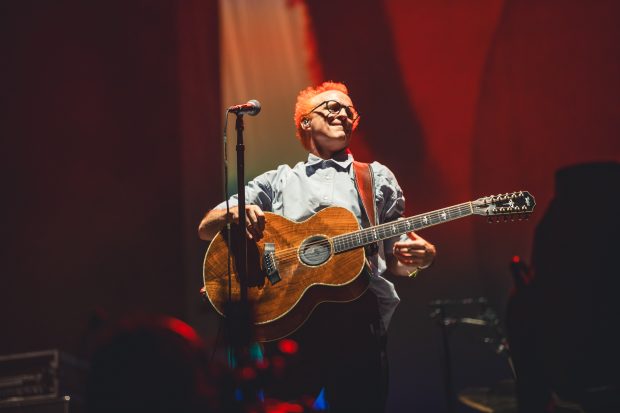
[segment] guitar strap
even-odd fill
[[[355,181],[358,193],[362,201],[362,208],[371,226],[377,225],[377,218],[374,194],[374,177],[371,166],[370,164],[356,161],[353,161]]]
[[[377,225],[378,219],[375,202],[374,191],[374,175],[370,164],[361,162],[353,161],[355,180],[355,184],[358,191],[359,197],[362,201],[361,208],[368,219],[370,226],[374,226]],[[378,252],[378,245],[374,243],[366,247],[366,256],[372,256]]]

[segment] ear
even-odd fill
[[[307,130],[310,128],[310,119],[306,118],[304,118],[303,120],[302,118],[301,125],[302,129]]]

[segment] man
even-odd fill
[[[432,263],[436,253],[434,245],[413,233],[380,243],[377,252],[367,257],[370,285],[368,291],[360,298],[350,303],[325,303],[318,306],[305,324],[290,337],[299,342],[300,354],[286,389],[273,389],[285,397],[297,397],[303,394],[311,394],[324,386],[331,411],[383,412],[387,393],[387,367],[385,353],[385,332],[399,299],[392,283],[380,275],[387,269],[395,275],[412,276]],[[307,163],[300,162],[292,168],[282,165],[255,178],[246,187],[246,226],[249,239],[260,239],[265,225],[264,210],[274,212],[294,221],[303,221],[327,206],[341,206],[353,212],[362,226],[369,226],[356,188],[352,156],[348,148],[352,134],[360,117],[353,105],[345,85],[340,83],[325,82],[316,88],[310,87],[299,93],[294,116],[298,138],[309,153]],[[374,199],[379,223],[394,221],[402,216],[404,209],[404,197],[395,177],[387,167],[375,162],[371,165],[374,178]],[[211,240],[224,225],[226,220],[225,202],[206,214],[199,226],[199,236],[205,240]],[[232,219],[238,223],[239,215],[236,195],[230,199]]]

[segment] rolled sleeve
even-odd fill
[[[405,199],[403,192],[394,175],[387,167],[377,162],[372,163],[375,180],[376,196],[377,204],[379,208],[378,214],[380,223],[384,223],[394,221],[402,218],[405,210]],[[390,238],[384,241],[384,251],[388,254],[392,254],[394,242],[408,238],[405,233],[400,236]]]
[[[262,210],[269,211],[272,209],[273,193],[273,183],[278,172],[277,170],[273,170],[264,173],[258,176],[246,184],[245,189],[246,204],[251,204],[259,206]],[[238,205],[238,194],[235,194],[229,198],[229,206],[233,207]],[[226,202],[222,202],[213,209],[226,209]]]

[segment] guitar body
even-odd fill
[[[314,308],[322,302],[346,302],[354,300],[362,295],[368,286],[369,280],[364,271],[365,255],[363,247],[335,254],[333,250],[319,263],[309,262],[300,256],[305,250],[311,258],[313,245],[322,244],[327,245],[332,237],[360,230],[355,214],[344,208],[330,207],[320,211],[304,222],[295,222],[273,213],[265,212],[265,228],[262,239],[258,243],[248,239],[248,300],[252,303],[254,312],[254,331],[258,341],[270,341],[285,337],[293,332],[307,320]],[[234,229],[232,242],[228,242],[224,231],[218,233],[209,246],[204,263],[204,279],[206,296],[218,313],[224,315],[224,308],[229,298],[228,258],[230,250],[231,262],[231,300],[240,300],[240,286],[237,272],[236,233]],[[274,246],[280,280],[274,283],[269,280],[263,262],[266,244]]]

